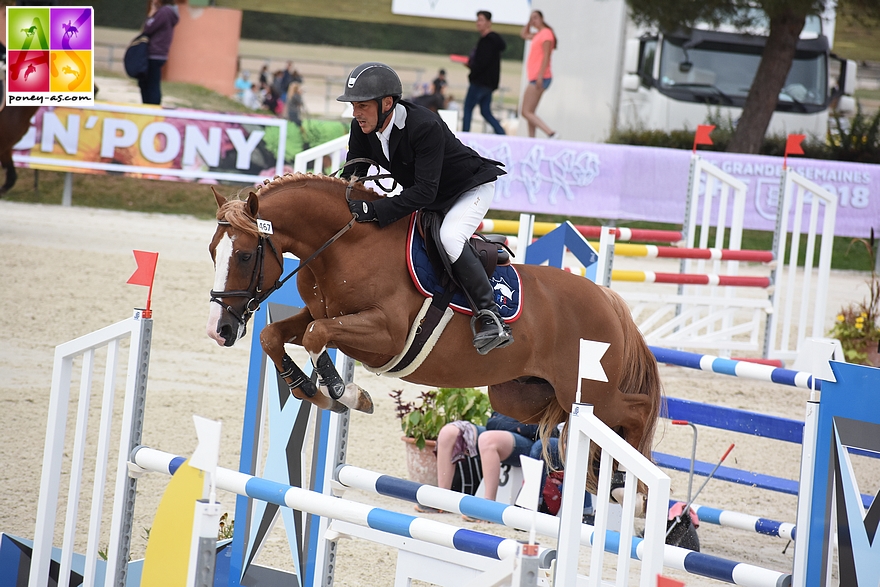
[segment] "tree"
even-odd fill
[[[836,4],[834,0],[626,0],[635,21],[640,24],[655,26],[667,31],[692,28],[698,22],[716,25],[726,22],[745,27],[755,24],[757,9],[765,14],[769,22],[769,32],[760,63],[746,99],[736,130],[728,148],[730,152],[758,153],[771,118],[795,56],[797,43],[807,16],[822,14],[827,6]],[[842,0],[837,3],[838,14],[847,12],[861,19],[877,19],[880,15],[880,0]]]

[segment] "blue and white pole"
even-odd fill
[[[342,465],[336,469],[336,480],[344,486],[440,509],[446,511],[459,513],[526,531],[531,529],[533,511],[410,481],[348,465]],[[782,587],[790,584],[791,575],[744,563],[740,563],[674,546],[664,545],[664,567],[675,569],[745,587]],[[559,533],[560,522],[557,517],[538,513],[536,527],[536,533],[556,538]],[[605,552],[618,553],[620,534],[609,531],[606,537]],[[580,539],[582,545],[592,545],[594,526],[582,524]],[[634,537],[630,557],[641,561],[642,539]]]
[[[748,531],[753,531],[758,533],[790,540],[796,540],[796,525],[788,522],[781,522],[744,513],[710,507],[705,505],[692,504],[691,508],[697,515],[701,523],[703,522]],[[670,507],[679,501],[670,500]]]
[[[419,540],[457,550],[495,559],[501,560],[516,556],[520,547],[517,541],[457,527],[426,519],[399,513],[255,477],[235,471],[217,467],[216,485],[219,489],[301,511],[339,520],[408,538]],[[129,459],[144,470],[172,474],[186,461],[183,457],[141,446],[134,449]]]
[[[781,384],[809,390],[813,389],[813,379],[812,374],[750,362],[663,348],[649,345],[658,362],[689,368],[744,378]],[[820,380],[815,380],[815,390],[821,390]]]

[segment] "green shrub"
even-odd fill
[[[397,417],[401,420],[401,427],[405,436],[415,439],[417,448],[424,448],[426,440],[436,440],[440,430],[447,423],[458,420],[468,421],[478,425],[484,425],[491,412],[491,406],[487,394],[474,388],[441,388],[421,393],[419,397],[420,404],[402,401],[402,390],[395,390],[389,394],[396,402]]]
[[[809,137],[803,142],[804,157],[823,160],[835,160],[865,163],[880,163],[880,110],[872,116],[863,115],[860,103],[851,121],[835,114],[827,138]],[[608,143],[692,150],[695,131],[687,130],[660,131],[660,130],[637,129],[618,129],[609,137]],[[724,117],[717,111],[707,117],[706,124],[716,125],[711,136],[713,145],[700,145],[699,151],[725,152],[732,138],[735,128],[731,117]],[[765,137],[760,151],[762,155],[783,157],[787,138],[783,135],[770,135]]]

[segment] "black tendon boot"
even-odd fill
[[[339,400],[343,396],[345,389],[345,384],[336,369],[326,350],[318,358],[314,365],[316,371],[319,379],[319,383],[327,387],[330,397],[335,400]]]
[[[285,380],[291,391],[299,387],[305,395],[310,398],[315,396],[318,390],[315,384],[293,361],[289,356],[285,354],[282,363],[284,370],[278,374]]]
[[[513,340],[511,329],[501,318],[494,296],[494,291],[474,249],[466,243],[460,256],[452,265],[453,275],[467,296],[474,311],[474,315],[471,321],[471,328],[474,334],[473,344],[479,354],[484,355],[496,348],[503,348],[511,344]]]

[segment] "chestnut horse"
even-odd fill
[[[16,182],[17,176],[12,158],[12,148],[24,135],[30,127],[30,121],[40,106],[8,106],[0,110],[0,164],[6,172],[5,182],[0,188],[0,196],[11,189]]]
[[[288,343],[304,346],[320,369],[319,357],[331,346],[371,368],[379,368],[400,354],[425,298],[413,285],[406,263],[408,221],[402,220],[381,229],[374,223],[354,223],[347,202],[349,188],[357,199],[375,200],[380,196],[362,186],[331,177],[306,174],[288,174],[265,183],[245,200],[228,200],[216,193],[218,226],[209,247],[216,269],[207,334],[221,345],[231,346],[242,336],[251,313],[279,283],[282,272],[281,253],[291,253],[302,259],[296,283],[306,307],[291,318],[270,324],[262,330],[261,346],[287,381],[294,395],[324,408],[372,410],[372,401],[359,387],[349,384],[337,402],[324,386],[310,398],[290,375],[292,363],[283,346]],[[625,303],[617,294],[582,277],[547,266],[519,265],[524,309],[512,326],[515,343],[481,357],[473,347],[468,315],[455,314],[422,364],[403,380],[438,387],[487,387],[493,409],[525,423],[539,423],[544,437],[552,427],[567,419],[578,389],[579,339],[605,342],[611,345],[601,360],[608,382],[583,379],[581,402],[593,404],[596,415],[648,458],[661,400],[661,389],[656,361],[644,341]]]

